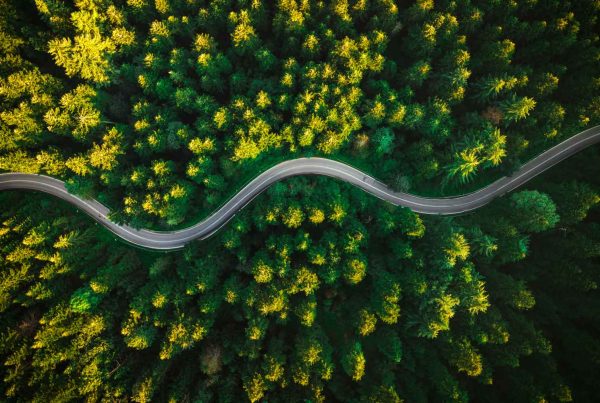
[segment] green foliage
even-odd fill
[[[37,172],[58,173],[75,180],[85,180],[95,193],[105,188],[106,201],[125,220],[162,227],[180,226],[185,214],[200,216],[220,206],[231,190],[247,181],[238,172],[254,173],[275,161],[301,155],[350,155],[359,166],[369,167],[370,174],[400,189],[420,191],[424,182],[457,187],[485,176],[492,169],[508,173],[523,158],[566,132],[571,133],[598,120],[593,79],[598,73],[592,52],[596,38],[590,34],[595,6],[587,3],[577,7],[555,2],[504,9],[500,4],[436,4],[397,5],[389,1],[326,4],[289,2],[234,5],[228,2],[205,6],[183,1],[130,1],[121,6],[107,2],[75,2],[72,6],[49,0],[29,1],[30,6],[6,4],[1,27],[7,54],[3,61],[0,92],[4,97],[0,119],[0,167]],[[186,197],[160,197],[171,192],[170,187],[137,175],[163,158],[174,161],[172,182],[189,178],[199,190],[186,189]],[[117,141],[100,141],[115,126],[122,135]],[[297,209],[285,219],[293,227],[301,222]],[[51,147],[62,151],[49,163],[47,156]],[[531,10],[539,10],[539,19],[531,19]]]
[[[535,191],[521,191],[511,196],[512,206],[514,210],[514,218],[517,226],[524,231],[539,232],[552,228],[558,223],[560,218],[556,211],[556,206],[550,197],[546,194]]]
[[[363,353],[362,348],[360,343],[353,343],[344,354],[342,361],[342,365],[344,370],[354,381],[358,381],[364,376],[366,361]]]
[[[442,220],[388,205],[350,186],[322,177],[292,178],[270,187],[212,238],[169,254],[158,254],[115,242],[114,236],[59,201],[29,192],[0,193],[0,329],[1,395],[7,401],[351,401],[362,402],[489,401],[597,401],[598,299],[598,157],[590,152],[573,166],[569,160],[525,191],[501,198],[484,210]],[[70,192],[97,199],[111,208],[113,220],[156,230],[187,226],[211,213],[253,176],[285,158],[325,155],[347,161],[396,189],[431,195],[463,193],[513,171],[524,161],[562,139],[600,121],[597,2],[525,1],[318,1],[76,0],[0,1],[0,169],[45,174],[65,179]]]
[[[67,75],[72,76],[78,75],[82,78],[98,83],[104,83],[108,81],[109,62],[106,57],[115,51],[115,44],[109,39],[102,36],[101,25],[106,18],[93,2],[79,2],[77,11],[71,13],[71,22],[77,34],[72,38],[58,38],[48,41],[48,51],[54,58],[57,65],[65,68]]]
[[[88,311],[97,306],[100,301],[101,297],[95,293],[90,289],[83,288],[76,291],[72,296],[70,300],[70,306],[73,311],[78,312],[84,312]]]

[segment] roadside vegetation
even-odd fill
[[[114,236],[59,200],[28,192],[0,192],[0,394],[9,401],[340,401],[373,402],[480,401],[598,401],[595,374],[600,373],[599,271],[600,257],[600,157],[597,146],[559,165],[534,182],[474,213],[455,217],[427,217],[385,203],[346,184],[322,177],[295,177],[271,186],[211,239],[172,253],[148,252],[114,240]],[[533,155],[600,121],[600,4],[596,1],[399,1],[124,0],[0,0],[0,170],[47,174],[67,181],[70,192],[99,199],[114,211],[113,220],[140,227],[171,229],[195,222],[226,201],[240,186],[275,162],[302,156],[321,156],[343,160],[366,171],[397,190],[427,194],[458,194],[513,170]]]

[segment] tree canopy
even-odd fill
[[[423,216],[385,203],[353,187],[325,177],[296,177],[274,184],[207,241],[190,243],[181,252],[161,253],[134,248],[58,199],[30,192],[0,192],[0,396],[7,401],[263,402],[598,401],[599,345],[600,161],[597,149],[590,149],[483,209],[456,217]],[[66,181],[69,191],[107,204],[115,222],[161,230],[179,229],[207,216],[258,173],[280,161],[303,156],[322,156],[343,160],[396,189],[432,196],[466,193],[514,170],[539,152],[600,121],[599,1],[367,0],[298,1],[224,0],[0,0],[0,170],[46,174]]]

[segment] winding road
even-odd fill
[[[510,176],[504,177],[481,189],[466,195],[444,198],[429,198],[393,191],[384,184],[356,169],[343,163],[323,158],[301,158],[283,162],[272,167],[256,177],[219,209],[207,218],[190,227],[175,231],[155,231],[144,229],[135,229],[126,225],[120,225],[112,222],[107,218],[109,209],[97,201],[83,199],[68,192],[62,181],[43,175],[16,173],[0,174],[0,190],[21,189],[40,191],[53,195],[67,201],[85,212],[119,237],[131,243],[142,247],[159,250],[170,250],[182,248],[185,244],[195,239],[205,239],[211,236],[228,222],[232,217],[258,195],[274,183],[288,177],[307,174],[328,176],[342,180],[356,186],[373,195],[394,205],[407,207],[418,213],[427,214],[449,215],[471,211],[485,205],[495,198],[513,190],[568,157],[600,141],[600,126],[596,126],[577,134],[546,151],[522,166],[519,170]]]

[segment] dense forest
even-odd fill
[[[65,202],[34,192],[0,192],[0,396],[9,401],[263,402],[598,401],[597,375],[600,371],[600,155],[597,146],[575,156],[524,187],[475,212],[455,217],[425,216],[385,203],[345,183],[322,177],[298,177],[274,184],[209,240],[193,242],[177,253],[151,252],[128,245]],[[600,3],[596,0],[331,0],[0,0],[0,172],[41,173],[65,180],[71,193],[97,199],[112,209],[111,219],[138,227],[172,229],[187,226],[210,214],[250,179],[277,162],[302,156],[323,156],[348,162],[399,190],[430,196],[466,193],[516,169],[543,150],[600,121]]]

